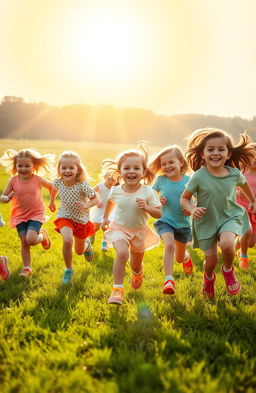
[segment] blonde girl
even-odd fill
[[[89,221],[89,208],[97,204],[98,202],[95,191],[91,188],[87,181],[88,175],[79,155],[75,152],[71,151],[64,151],[60,156],[58,161],[57,168],[58,178],[54,180],[53,189],[51,196],[49,208],[53,213],[56,209],[55,200],[58,192],[61,204],[57,214],[57,219],[53,222],[56,226],[55,230],[61,234],[63,239],[63,249],[62,247],[63,256],[66,267],[63,274],[62,283],[67,284],[71,282],[74,272],[72,261],[72,246],[74,238],[75,251],[78,256],[84,254],[86,261],[91,261],[94,255],[89,238],[94,232],[93,224]]]
[[[210,300],[214,295],[214,284],[216,279],[215,270],[218,260],[218,250],[217,245],[218,239],[222,254],[223,264],[221,269],[226,285],[227,292],[231,295],[239,294],[241,287],[235,275],[233,263],[234,257],[234,241],[237,235],[242,235],[251,230],[246,210],[236,203],[236,189],[238,185],[249,200],[252,213],[256,213],[256,201],[251,189],[243,174],[238,169],[242,167],[251,166],[254,155],[251,139],[245,134],[241,134],[239,143],[234,145],[231,136],[224,131],[212,128],[196,130],[189,139],[186,156],[189,164],[195,172],[189,181],[181,198],[181,204],[193,217],[192,224],[193,244],[194,248],[200,247],[205,255],[203,286],[202,294]],[[197,193],[197,207],[193,206],[190,200],[193,193]]]
[[[141,286],[143,278],[142,263],[145,250],[158,245],[159,241],[159,237],[147,224],[149,216],[156,218],[161,218],[161,205],[156,193],[149,185],[153,181],[154,177],[153,173],[147,168],[147,160],[148,154],[144,144],[140,144],[140,150],[131,150],[123,152],[118,156],[116,161],[110,160],[105,160],[102,166],[113,170],[113,177],[118,181],[122,181],[120,185],[112,187],[111,191],[108,198],[103,218],[102,229],[106,230],[105,235],[107,242],[112,243],[116,252],[116,256],[113,267],[114,285],[108,303],[113,304],[122,304],[124,292],[123,284],[125,272],[125,266],[130,254],[130,264],[132,271],[132,288],[137,289]],[[109,217],[114,205],[116,209],[113,222],[110,223]]]
[[[6,150],[0,160],[10,174],[13,175],[10,179],[1,197],[2,203],[7,203],[11,201],[11,208],[10,225],[12,228],[16,227],[21,243],[21,254],[24,267],[19,275],[27,277],[32,275],[30,247],[41,243],[44,249],[49,250],[51,243],[46,230],[41,228],[46,219],[45,212],[45,208],[41,193],[41,188],[45,187],[51,194],[52,184],[38,174],[51,173],[54,161],[54,156],[49,154],[42,155],[31,149],[23,149],[17,152],[14,150]]]
[[[180,204],[180,198],[189,179],[189,176],[185,175],[188,165],[181,150],[177,145],[169,146],[161,150],[154,158],[149,165],[150,170],[156,175],[159,174],[152,188],[160,193],[160,199],[162,206],[162,217],[154,223],[157,232],[160,236],[164,243],[164,251],[163,262],[165,274],[165,279],[162,292],[165,294],[175,294],[175,287],[173,275],[173,267],[174,255],[177,262],[182,263],[184,274],[191,274],[193,270],[193,263],[186,245],[191,239],[190,218],[184,214],[183,210]]]
[[[91,220],[94,226],[95,234],[101,227],[101,225],[103,220],[103,216],[107,199],[111,189],[111,187],[118,184],[116,180],[112,177],[112,175],[111,171],[103,171],[103,179],[104,181],[98,184],[94,187],[94,189],[97,194],[98,199],[99,201],[97,205],[92,208],[91,213]],[[108,249],[107,244],[103,231],[103,239],[101,244],[101,248],[105,253]],[[95,236],[91,237],[91,241],[93,244],[94,240],[94,237]],[[111,219],[113,217],[110,217],[110,221]]]

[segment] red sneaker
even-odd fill
[[[222,274],[224,278],[226,285],[227,292],[231,295],[235,295],[239,293],[241,289],[241,287],[239,283],[236,278],[234,270],[234,266],[232,266],[232,270],[228,272],[225,272],[223,268],[224,268],[224,265],[222,265]],[[234,286],[236,286],[235,290],[234,287]]]
[[[142,271],[138,274],[134,274],[136,273],[132,272],[132,277],[131,284],[133,289],[138,289],[142,285],[143,279],[143,273]]]
[[[249,267],[249,258],[247,257],[245,258],[240,256],[241,252],[240,248],[237,252],[237,256],[239,263],[239,267],[243,269],[248,269]]]
[[[192,273],[193,271],[193,262],[191,258],[190,253],[188,250],[186,250],[188,254],[188,260],[183,262],[182,265],[183,265],[183,269],[184,273],[188,275]]]
[[[3,280],[7,280],[9,278],[10,272],[8,266],[8,260],[6,256],[0,256],[0,275]]]
[[[213,274],[213,278],[212,280],[208,279],[205,273],[204,274],[203,281],[204,279],[203,284],[202,295],[209,300],[211,300],[214,296],[214,286],[216,278],[216,275],[214,271]]]
[[[175,294],[175,284],[173,280],[169,280],[165,281],[163,286],[162,293],[164,294],[168,294],[172,295]]]
[[[47,232],[44,228],[41,228],[40,233],[41,234],[43,235],[43,240],[41,242],[42,247],[46,250],[48,250],[51,246],[51,241]]]

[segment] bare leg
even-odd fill
[[[175,241],[175,246],[176,244],[175,251],[175,257],[177,262],[180,263],[184,262],[188,255],[188,253],[186,251],[187,243],[182,243],[178,241]]]
[[[77,255],[82,255],[87,250],[87,246],[85,240],[87,239],[82,239],[75,237],[74,236],[75,246],[75,251]]]
[[[142,270],[142,264],[144,253],[136,253],[132,251],[130,253],[130,264],[132,271],[136,273],[140,273]]]
[[[60,232],[63,238],[63,244],[62,251],[64,259],[65,265],[66,263],[66,268],[71,269],[72,269],[72,252],[73,236],[73,232],[71,228],[67,227],[64,227],[60,229]]]
[[[175,243],[174,236],[171,232],[167,232],[160,236],[161,237],[164,243],[164,249],[163,262],[165,274],[165,276],[174,274],[173,273],[173,265],[175,250]]]
[[[33,246],[38,244],[42,242],[43,238],[43,234],[38,234],[36,231],[32,230],[28,230],[26,234],[26,241],[29,246]]]
[[[229,232],[225,231],[220,234],[220,246],[222,253],[223,262],[226,269],[230,269],[232,267],[234,258],[234,243],[236,236],[233,232]]]
[[[202,252],[204,252],[205,260],[203,267],[206,275],[208,279],[211,279],[213,277],[213,273],[218,263],[218,257],[217,240],[216,243],[209,249]]]
[[[129,247],[126,241],[122,240],[117,240],[119,241],[114,242],[114,247],[116,251],[116,256],[113,267],[114,283],[114,284],[121,285],[123,284],[125,272],[125,266],[127,261],[129,257]]]
[[[256,234],[252,233],[250,238],[249,247],[251,248],[255,246],[256,242]]]
[[[250,241],[251,235],[251,229],[248,229],[243,235],[240,239],[241,251],[241,252],[243,255],[247,255]]]
[[[30,249],[30,245],[27,244],[26,238],[26,234],[22,234],[20,237],[21,243],[21,254],[24,266],[28,266],[31,267],[31,260]]]

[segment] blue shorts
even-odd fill
[[[38,233],[39,233],[42,225],[42,223],[38,221],[33,220],[29,220],[26,222],[21,222],[20,224],[16,225],[17,231],[19,236],[23,236],[22,235],[27,233],[28,230],[33,230]]]
[[[169,224],[160,220],[157,220],[154,224],[156,231],[159,235],[160,237],[165,233],[171,233],[174,235],[174,239],[179,242],[185,244],[191,241],[191,229],[190,227],[180,228],[175,228]]]

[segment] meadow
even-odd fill
[[[224,281],[220,272],[220,263],[217,269],[216,295],[213,301],[206,301],[201,297],[203,255],[199,249],[190,251],[195,265],[193,274],[188,277],[184,276],[181,265],[175,264],[176,295],[170,296],[161,294],[164,276],[162,265],[163,246],[146,252],[144,260],[144,284],[139,290],[132,290],[130,283],[130,270],[127,264],[125,283],[125,299],[122,306],[108,305],[107,300],[112,287],[112,266],[115,254],[112,248],[104,254],[100,248],[102,234],[98,232],[94,243],[95,257],[92,263],[86,262],[82,256],[74,256],[75,275],[71,286],[64,286],[60,283],[64,267],[61,237],[53,228],[54,214],[47,209],[49,219],[45,226],[52,240],[52,248],[47,252],[39,245],[32,248],[33,276],[29,279],[19,276],[22,266],[20,254],[20,243],[15,229],[10,229],[8,223],[10,211],[9,204],[0,204],[0,210],[7,225],[0,229],[0,255],[8,255],[11,274],[9,281],[0,281],[0,388],[2,393],[104,393],[168,393],[254,393],[256,389],[256,317],[255,271],[256,255],[255,249],[250,249],[251,265],[248,271],[241,271],[235,258],[236,271],[242,286],[241,294],[231,298],[226,292]],[[0,154],[7,148],[33,147],[43,153],[49,152],[57,155],[65,149],[71,149],[80,153],[93,179],[90,183],[94,186],[98,181],[101,159],[114,156],[128,146],[60,142],[9,140],[1,140]],[[2,192],[9,177],[1,166],[0,171],[0,192]],[[45,205],[49,203],[49,196],[44,192]]]

